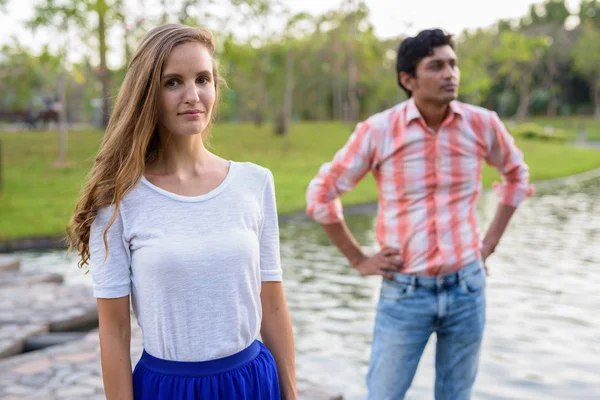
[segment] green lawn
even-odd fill
[[[600,120],[594,118],[589,116],[583,116],[581,117],[572,117],[568,118],[558,117],[536,117],[529,120],[528,122],[534,122],[543,126],[552,126],[556,128],[564,129],[568,139],[571,140],[575,140],[579,130],[582,126],[585,130],[587,140],[594,141],[600,141]]]
[[[79,131],[70,133],[68,159],[72,166],[65,168],[54,168],[53,163],[57,153],[57,132],[0,132],[3,149],[3,190],[0,196],[0,239],[28,236],[61,234],[74,207],[78,193],[101,141],[101,131]],[[212,150],[223,157],[240,161],[252,161],[271,169],[275,177],[279,212],[283,213],[305,209],[304,197],[306,185],[316,172],[321,164],[331,158],[336,150],[345,142],[351,130],[351,126],[338,123],[303,123],[294,125],[290,135],[289,149],[285,147],[283,139],[273,136],[270,125],[260,128],[245,124],[236,125],[222,124],[215,127],[211,141]],[[600,152],[561,144],[518,140],[531,170],[533,181],[569,175],[600,167]],[[353,204],[373,201],[376,197],[374,181],[369,176],[352,192],[344,196],[344,204]],[[484,185],[489,186],[498,176],[494,170],[487,168],[484,172]]]

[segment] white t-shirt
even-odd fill
[[[133,310],[143,334],[143,346],[148,353],[162,359],[181,361],[202,361],[224,357],[238,352],[249,346],[259,334],[262,315],[260,296],[261,281],[282,281],[282,272],[280,262],[278,221],[276,208],[273,177],[269,170],[251,163],[231,162],[229,171],[223,182],[209,193],[193,197],[177,195],[153,185],[144,178],[121,202],[118,215],[107,234],[109,253],[106,261],[103,233],[114,210],[113,206],[101,209],[91,227],[90,238],[90,269],[93,280],[94,296],[98,298],[117,298],[131,294]]]

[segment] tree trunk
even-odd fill
[[[180,10],[178,19],[180,24],[185,24],[188,22],[189,16],[189,9],[193,4],[196,1],[190,0],[185,0],[182,5]]]
[[[266,83],[267,66],[266,64],[269,56],[268,51],[263,50],[264,54],[259,53],[257,69],[258,78],[255,86],[256,90],[255,97],[255,107],[253,111],[253,120],[256,126],[259,127],[263,125],[265,119],[266,101],[267,92]]]
[[[551,93],[548,106],[547,112],[547,116],[552,117],[556,116],[558,114],[559,102],[557,96],[553,93]]]
[[[600,119],[600,84],[596,84],[596,79],[592,84],[593,89],[594,109],[595,109],[594,113],[595,119]]]
[[[66,71],[63,71],[60,76],[58,80],[58,91],[60,103],[59,118],[59,141],[57,163],[60,164],[64,163],[66,161],[67,147],[67,122],[66,113],[67,109],[66,92]]]
[[[167,1],[165,0],[161,0],[161,10],[162,8],[161,21],[160,19],[161,24],[166,24],[168,21],[168,17],[167,8],[168,10]]]
[[[518,109],[515,117],[517,121],[521,121],[528,117],[528,113],[530,100],[529,85],[528,81],[527,83],[522,81],[519,88],[519,97],[520,97]]]
[[[294,53],[293,48],[290,44],[286,57],[286,76],[284,93],[282,110],[280,116],[280,120],[276,130],[276,134],[288,136],[289,128],[292,116],[294,77]]]
[[[105,10],[98,10],[98,35],[99,45],[100,67],[100,74],[99,74],[102,87],[102,112],[101,123],[103,128],[107,127],[110,116],[109,84],[109,77],[107,69],[106,55],[107,51],[106,40],[106,31]]]
[[[333,82],[333,99],[332,97],[333,105],[333,120],[343,120],[344,115],[343,110],[343,89],[342,85],[343,85],[342,81],[338,78],[334,78],[332,84]]]
[[[2,142],[0,138],[0,140],[0,195],[3,191],[3,157]]]
[[[351,16],[349,20],[349,30],[348,53],[348,111],[347,118],[348,122],[354,122],[358,121],[359,115],[359,103],[357,89],[357,81],[358,69],[356,64],[355,51],[355,42],[356,22],[355,18],[356,10],[353,0],[350,0],[351,4]]]
[[[549,93],[549,101],[547,111],[547,116],[556,116],[557,114],[559,102],[558,103],[557,92],[558,92],[555,88],[554,82],[557,75],[557,68],[556,61],[551,58],[548,62],[548,72],[545,78],[546,83]]]

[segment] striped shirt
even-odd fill
[[[482,189],[481,177],[483,161],[497,169],[503,177],[502,183],[496,183],[493,188],[502,203],[515,207],[534,191],[529,184],[529,171],[521,152],[495,112],[456,101],[451,102],[448,114],[437,132],[428,128],[413,99],[409,99],[358,124],[346,144],[335,155],[332,161],[323,164],[308,186],[306,195],[308,215],[323,224],[340,222],[343,218],[340,196],[349,191],[370,171],[375,179],[378,192],[378,213],[376,225],[376,236],[381,247],[390,247],[398,250],[404,264],[402,273],[434,276],[455,271],[480,257],[481,242],[475,206]]]

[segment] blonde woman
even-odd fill
[[[220,79],[213,58],[214,42],[210,32],[188,26],[168,24],[157,27],[145,36],[130,64],[97,158],[67,230],[71,244],[79,253],[81,266],[89,264],[98,304],[102,370],[107,399],[296,399],[293,333],[281,282],[282,278],[279,255],[279,236],[273,177],[269,170],[254,164],[224,160],[206,149],[205,140],[217,109]],[[144,351],[132,374],[130,354],[130,295],[133,311],[142,330]],[[260,332],[264,344],[255,340]]]

